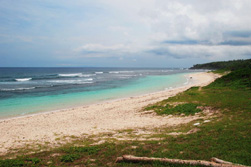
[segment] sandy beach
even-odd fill
[[[124,129],[143,128],[151,128],[163,126],[172,126],[189,122],[198,118],[195,116],[186,117],[164,116],[158,116],[154,114],[144,114],[144,112],[140,112],[142,108],[148,105],[162,100],[175,95],[180,92],[184,91],[193,86],[204,86],[215,80],[218,76],[212,73],[199,73],[189,74],[188,77],[191,78],[189,84],[182,87],[176,88],[154,93],[140,96],[132,97],[110,101],[63,110],[55,112],[49,112],[2,120],[0,122],[0,155],[3,155],[7,153],[12,149],[24,147],[26,144],[47,143],[53,144],[58,142],[57,139],[63,136],[81,136],[85,134],[89,135]]]

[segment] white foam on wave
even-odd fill
[[[174,70],[161,70],[161,72],[172,72]]]
[[[97,74],[84,74],[80,77],[86,77],[95,76]]]
[[[58,74],[58,76],[65,77],[80,77],[84,75],[81,73],[73,73],[71,74]]]
[[[113,74],[119,74],[119,72],[117,71],[111,71],[108,73]]]
[[[183,84],[186,85],[190,82],[187,81]]]
[[[119,71],[119,73],[133,73],[135,71]]]
[[[129,79],[131,77],[121,76],[118,78],[123,79]]]
[[[88,81],[92,81],[94,79],[92,78],[89,78],[84,80]]]
[[[15,89],[0,89],[2,91],[15,91]]]
[[[103,72],[94,72],[97,74],[103,74]]]
[[[126,77],[130,77],[139,76],[137,75],[133,75],[123,74],[118,76]]]
[[[2,91],[15,91],[26,90],[35,89],[37,87],[30,87],[28,88],[17,88],[13,89],[15,88],[11,89],[0,89]]]
[[[28,81],[32,79],[33,78],[21,78],[19,79],[15,79],[16,81],[21,82]]]
[[[113,74],[126,73],[133,73],[133,71],[110,71],[109,73]]]
[[[56,83],[60,83],[65,84],[63,83],[70,84],[81,84],[94,83],[92,82],[86,82],[89,81],[93,80],[91,77],[90,79],[80,80],[55,80],[49,81],[47,82]]]
[[[189,79],[191,78],[186,77],[186,82],[182,84],[186,85],[189,84]]]
[[[27,88],[18,88],[15,90],[26,90],[35,89],[37,87],[31,87]]]
[[[169,88],[165,88],[165,90],[169,90],[174,88],[172,87],[167,87]]]

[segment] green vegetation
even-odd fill
[[[251,84],[251,68],[243,68],[245,69],[241,69],[231,72],[231,73],[220,78],[215,82],[206,87],[209,88],[223,88],[227,87],[236,88],[249,88],[250,90]]]
[[[12,159],[0,160],[0,167],[13,167],[28,166],[34,166],[34,167],[42,161],[40,159],[35,157],[36,158],[29,158],[19,157],[16,159]]]
[[[251,112],[250,71],[249,67],[244,69],[237,69],[217,80],[211,84],[205,87],[193,87],[186,91],[175,96],[152,105],[145,108],[147,110],[153,110],[159,114],[186,115],[192,115],[198,112],[203,113],[200,109],[206,108],[208,113],[212,114],[215,117],[207,118],[211,121],[206,123],[203,119],[191,122],[185,125],[170,127],[164,127],[156,129],[147,129],[152,133],[145,133],[148,134],[147,138],[145,134],[137,135],[137,130],[121,130],[114,134],[110,133],[80,138],[74,138],[74,141],[58,148],[54,148],[48,151],[43,151],[11,159],[6,159],[7,156],[1,158],[0,163],[0,167],[19,166],[121,166],[132,167],[143,166],[148,167],[152,166],[157,167],[167,166],[180,167],[185,167],[185,165],[172,165],[155,162],[153,163],[120,163],[118,164],[114,163],[117,157],[126,154],[131,154],[137,156],[160,157],[164,157],[182,159],[199,159],[208,160],[212,157],[217,157],[224,160],[245,165],[251,165],[251,117],[250,110]],[[134,138],[134,140],[118,140],[114,137],[118,134],[127,138]],[[92,145],[105,138],[106,142],[96,145]],[[170,135],[171,132],[180,133],[180,135]],[[194,122],[200,122],[199,126],[194,126]],[[137,140],[144,137],[148,140]],[[188,132],[195,131],[192,133]]]
[[[90,155],[92,154],[96,154],[100,149],[96,146],[91,146],[87,147],[70,147],[66,149],[63,150],[66,152],[70,152],[71,154],[71,152],[86,153]]]
[[[23,159],[19,160],[21,159],[7,159],[5,160],[0,160],[0,167],[17,167],[24,166],[25,163]]]
[[[100,148],[96,146],[89,146],[85,147],[70,147],[66,148],[68,147],[62,149],[63,153],[64,152],[68,154],[62,156],[61,158],[61,162],[73,162],[81,157],[86,156],[84,155],[88,155],[97,154],[100,150]]]
[[[30,161],[33,165],[38,164],[41,160],[40,159],[35,157],[36,158],[27,158],[26,161]]]
[[[180,104],[174,107],[168,104],[167,104],[164,106],[159,105],[155,105],[147,107],[146,108],[145,110],[153,110],[158,114],[167,114],[178,115],[182,114],[189,115],[194,115],[196,113],[201,111],[201,109],[197,108],[198,106],[197,104],[191,103],[187,103],[185,104]]]
[[[191,69],[214,69],[212,70],[221,69],[228,70],[232,71],[245,68],[251,68],[251,59],[246,59],[248,60],[237,60],[227,61],[215,62],[203,64],[197,64],[190,68]]]
[[[66,154],[68,155],[63,155],[61,158],[61,162],[74,162],[75,160],[80,158],[81,157],[80,154]]]

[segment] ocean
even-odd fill
[[[100,102],[110,100],[127,97],[140,95],[177,87],[188,84],[189,79],[185,77],[185,74],[195,72],[194,70],[180,69],[165,69],[143,68],[0,68],[0,119],[9,117],[13,117],[41,112],[52,111]]]

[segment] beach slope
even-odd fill
[[[58,111],[38,114],[21,117],[2,120],[0,122],[0,156],[10,152],[11,150],[25,147],[27,145],[33,145],[38,144],[42,145],[46,143],[55,146],[59,141],[60,137],[67,136],[74,136],[79,137],[85,135],[89,135],[125,129],[147,128],[151,128],[165,126],[172,126],[186,123],[198,119],[198,116],[181,117],[171,116],[159,116],[153,113],[147,114],[141,112],[143,107],[154,103],[175,95],[188,89],[193,86],[204,86],[214,81],[219,76],[215,74],[203,72],[204,73],[198,73],[188,74],[188,78],[190,78],[189,84],[184,86],[150,94],[140,96],[132,97],[110,101]]]

